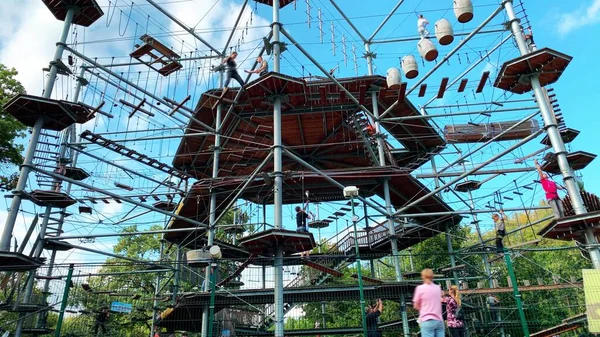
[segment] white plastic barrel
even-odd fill
[[[452,43],[454,39],[453,32],[453,28],[450,22],[446,19],[441,19],[436,22],[435,27],[435,34],[438,41],[441,45],[448,45]]]
[[[189,265],[198,267],[207,266],[211,260],[211,256],[209,252],[203,249],[199,249],[197,250],[191,250],[186,253],[186,258]]]
[[[402,68],[405,75],[407,79],[412,79],[417,77],[419,73],[418,68],[418,64],[414,56],[412,55],[406,55],[402,60]]]
[[[392,67],[387,70],[386,81],[387,79],[387,87],[390,89],[397,89],[400,87],[401,81],[401,75],[399,69]]]
[[[438,52],[433,42],[432,42],[428,39],[421,39],[417,45],[419,53],[426,61],[434,61],[438,56]]]
[[[466,23],[472,20],[473,18],[473,5],[471,1],[472,0],[454,0],[454,12],[457,19],[460,23]]]
[[[222,257],[222,253],[220,247],[216,245],[214,245],[210,247],[209,252],[212,258],[216,259],[220,259]]]

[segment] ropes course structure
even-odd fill
[[[386,336],[409,336],[419,330],[412,298],[422,268],[433,268],[435,281],[448,291],[455,284],[462,292],[466,328],[472,336],[552,336],[587,328],[581,269],[600,269],[597,230],[600,219],[600,198],[583,189],[581,172],[597,155],[570,149],[581,131],[568,128],[553,87],[572,60],[567,54],[535,44],[525,1],[445,1],[399,0],[384,14],[361,1],[307,0],[183,0],[179,1],[39,0],[64,27],[45,75],[42,95],[20,94],[8,101],[3,110],[31,129],[16,187],[5,196],[7,215],[0,240],[0,332],[16,336],[342,336],[373,335],[364,308],[380,299],[385,308],[377,328]],[[545,200],[544,187],[551,175],[567,196]]]

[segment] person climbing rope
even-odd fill
[[[417,22],[418,32],[422,40],[428,37],[429,36],[429,32],[426,27],[429,23],[427,19],[421,14],[418,19]]]
[[[379,318],[383,311],[383,303],[381,299],[378,299],[376,303],[371,303],[366,309],[366,313],[367,335],[369,337],[381,337],[382,335],[381,331],[379,328]]]
[[[243,90],[244,82],[237,70],[237,64],[235,60],[238,54],[237,52],[234,52],[224,59],[222,63],[227,65],[226,74],[226,80],[224,84],[224,88],[227,88],[232,78],[236,80],[240,85]]]
[[[548,175],[543,172],[536,158],[534,162],[537,171],[539,175],[540,182],[545,193],[548,204],[551,206],[553,212],[556,219],[562,218],[564,215],[564,211],[563,207],[562,202],[558,194],[558,190],[564,190],[564,188],[556,184],[556,183],[549,179]]]
[[[258,56],[256,59],[256,63],[259,64],[259,68],[258,68],[254,70],[245,70],[246,73],[255,74],[259,74],[259,76],[263,76],[267,74],[269,72],[268,65],[268,61],[264,60],[262,56]]]
[[[499,214],[493,214],[492,217],[495,226],[496,232],[496,246],[497,252],[501,257],[504,256],[504,252],[503,239],[506,234],[505,228],[505,224],[506,216],[503,210],[499,210]]]

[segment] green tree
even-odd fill
[[[0,190],[9,190],[15,187],[18,175],[14,166],[22,164],[23,158],[21,154],[23,150],[23,145],[16,143],[17,140],[25,136],[26,127],[21,123],[5,112],[3,107],[14,95],[25,93],[25,89],[22,85],[15,77],[18,73],[14,68],[9,69],[4,65],[0,63]]]

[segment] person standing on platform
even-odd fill
[[[297,231],[300,232],[308,232],[307,227],[307,220],[311,219],[311,215],[306,212],[307,207],[308,205],[308,201],[304,204],[304,208],[299,207],[301,206],[296,206],[295,210],[296,212],[296,217]]]
[[[372,304],[368,306],[366,311],[367,337],[381,337],[382,334],[379,328],[379,318],[383,311],[383,303],[381,299],[378,299],[377,302]]]
[[[259,76],[263,76],[267,74],[269,72],[268,65],[268,61],[264,60],[262,56],[258,56],[256,59],[256,63],[260,66],[256,69],[254,70],[245,70],[246,73],[255,74],[259,74]]]
[[[445,330],[442,313],[442,300],[443,293],[440,286],[433,283],[434,272],[428,268],[422,270],[421,275],[423,282],[424,283],[416,287],[412,302],[413,307],[419,311],[419,317],[417,321],[419,323],[422,337],[445,337]]]
[[[421,14],[419,17],[417,22],[418,32],[421,38],[421,40],[426,38],[429,36],[429,32],[426,27],[429,23],[427,19]]]
[[[101,310],[96,317],[96,320],[94,326],[94,336],[99,336],[99,330],[101,330],[103,335],[104,334],[105,334],[107,330],[106,325],[108,321],[110,315],[109,311],[107,307],[102,307]]]
[[[244,82],[237,70],[237,64],[235,60],[238,54],[237,52],[234,52],[224,59],[222,63],[226,64],[226,80],[224,84],[224,88],[227,88],[232,78],[236,80],[239,83],[242,90],[244,86]]]
[[[554,214],[555,219],[558,219],[564,217],[564,211],[563,207],[562,202],[558,194],[558,189],[564,190],[564,188],[557,185],[554,181],[550,180],[547,174],[543,172],[536,158],[534,162],[536,168],[539,175],[540,182],[545,193],[548,204],[550,205]]]
[[[503,256],[504,248],[503,243],[503,239],[506,235],[505,224],[506,216],[503,210],[499,210],[499,214],[493,213],[492,218],[494,222],[496,233],[496,245],[497,253],[501,256]]]
[[[446,304],[447,312],[447,319],[446,321],[452,337],[466,337],[464,320],[461,313],[462,312],[461,305],[462,305],[460,292],[457,285],[452,285],[449,290],[449,294],[444,296],[441,301]]]

